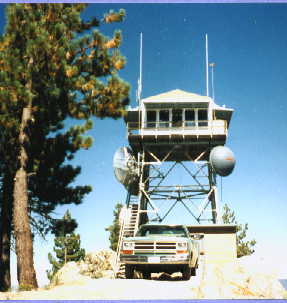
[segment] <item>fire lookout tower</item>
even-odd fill
[[[222,224],[219,205],[216,175],[227,176],[232,172],[235,164],[235,159],[231,150],[225,146],[230,122],[233,110],[216,104],[213,99],[209,97],[187,92],[178,89],[140,100],[138,107],[129,109],[125,120],[127,127],[127,135],[130,147],[123,147],[117,150],[114,157],[114,165],[116,178],[127,188],[127,197],[126,201],[127,207],[137,211],[134,233],[138,226],[149,221],[163,221],[177,204],[181,204],[190,214],[197,223],[210,222],[214,224]],[[175,184],[170,179],[177,166],[188,174],[188,184]]]

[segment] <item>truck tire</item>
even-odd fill
[[[192,267],[191,269],[188,265],[184,267],[182,271],[182,279],[185,280],[189,280],[191,276],[192,272]]]
[[[150,279],[151,277],[151,273],[146,271],[143,271],[142,273],[143,279]]]
[[[133,279],[134,277],[134,267],[132,265],[128,264],[126,264],[125,267],[125,275],[126,279]]]
[[[196,276],[196,267],[192,267],[194,268],[191,268],[191,276]]]

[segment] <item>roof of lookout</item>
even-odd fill
[[[175,90],[170,91],[153,96],[152,96],[142,99],[143,102],[194,102],[211,102],[213,101],[210,97],[206,96],[199,95],[194,93],[187,92],[179,89],[175,89]]]
[[[165,108],[166,105],[170,106],[174,104],[180,104],[184,107],[187,105],[200,106],[204,104],[204,107],[209,106],[215,112],[217,119],[227,120],[227,125],[229,125],[233,111],[233,109],[225,107],[225,105],[221,106],[217,105],[211,97],[199,95],[194,93],[187,92],[179,89],[175,89],[167,92],[141,99],[142,104],[151,108],[161,108],[159,107]],[[135,122],[139,120],[138,110],[143,110],[138,106],[134,108],[129,108],[125,117],[125,122]]]

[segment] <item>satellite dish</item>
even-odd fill
[[[221,176],[227,176],[231,174],[235,166],[236,161],[233,153],[228,147],[222,146],[216,146],[211,150],[209,160],[211,164],[212,167],[217,174]]]
[[[139,181],[138,172],[138,167],[137,162],[131,151],[128,147],[120,147],[115,153],[113,159],[113,163],[114,173],[117,180],[126,187],[126,189],[132,193],[133,195],[137,195],[138,193],[138,185]]]

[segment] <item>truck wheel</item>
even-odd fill
[[[129,265],[131,264],[126,264],[125,267],[125,275],[126,279],[133,279],[134,277],[134,270],[133,266]]]
[[[151,273],[146,271],[143,271],[142,273],[143,279],[150,279],[151,277]]]
[[[191,276],[192,272],[192,270],[189,266],[185,266],[182,271],[182,276],[183,280],[189,280]]]

